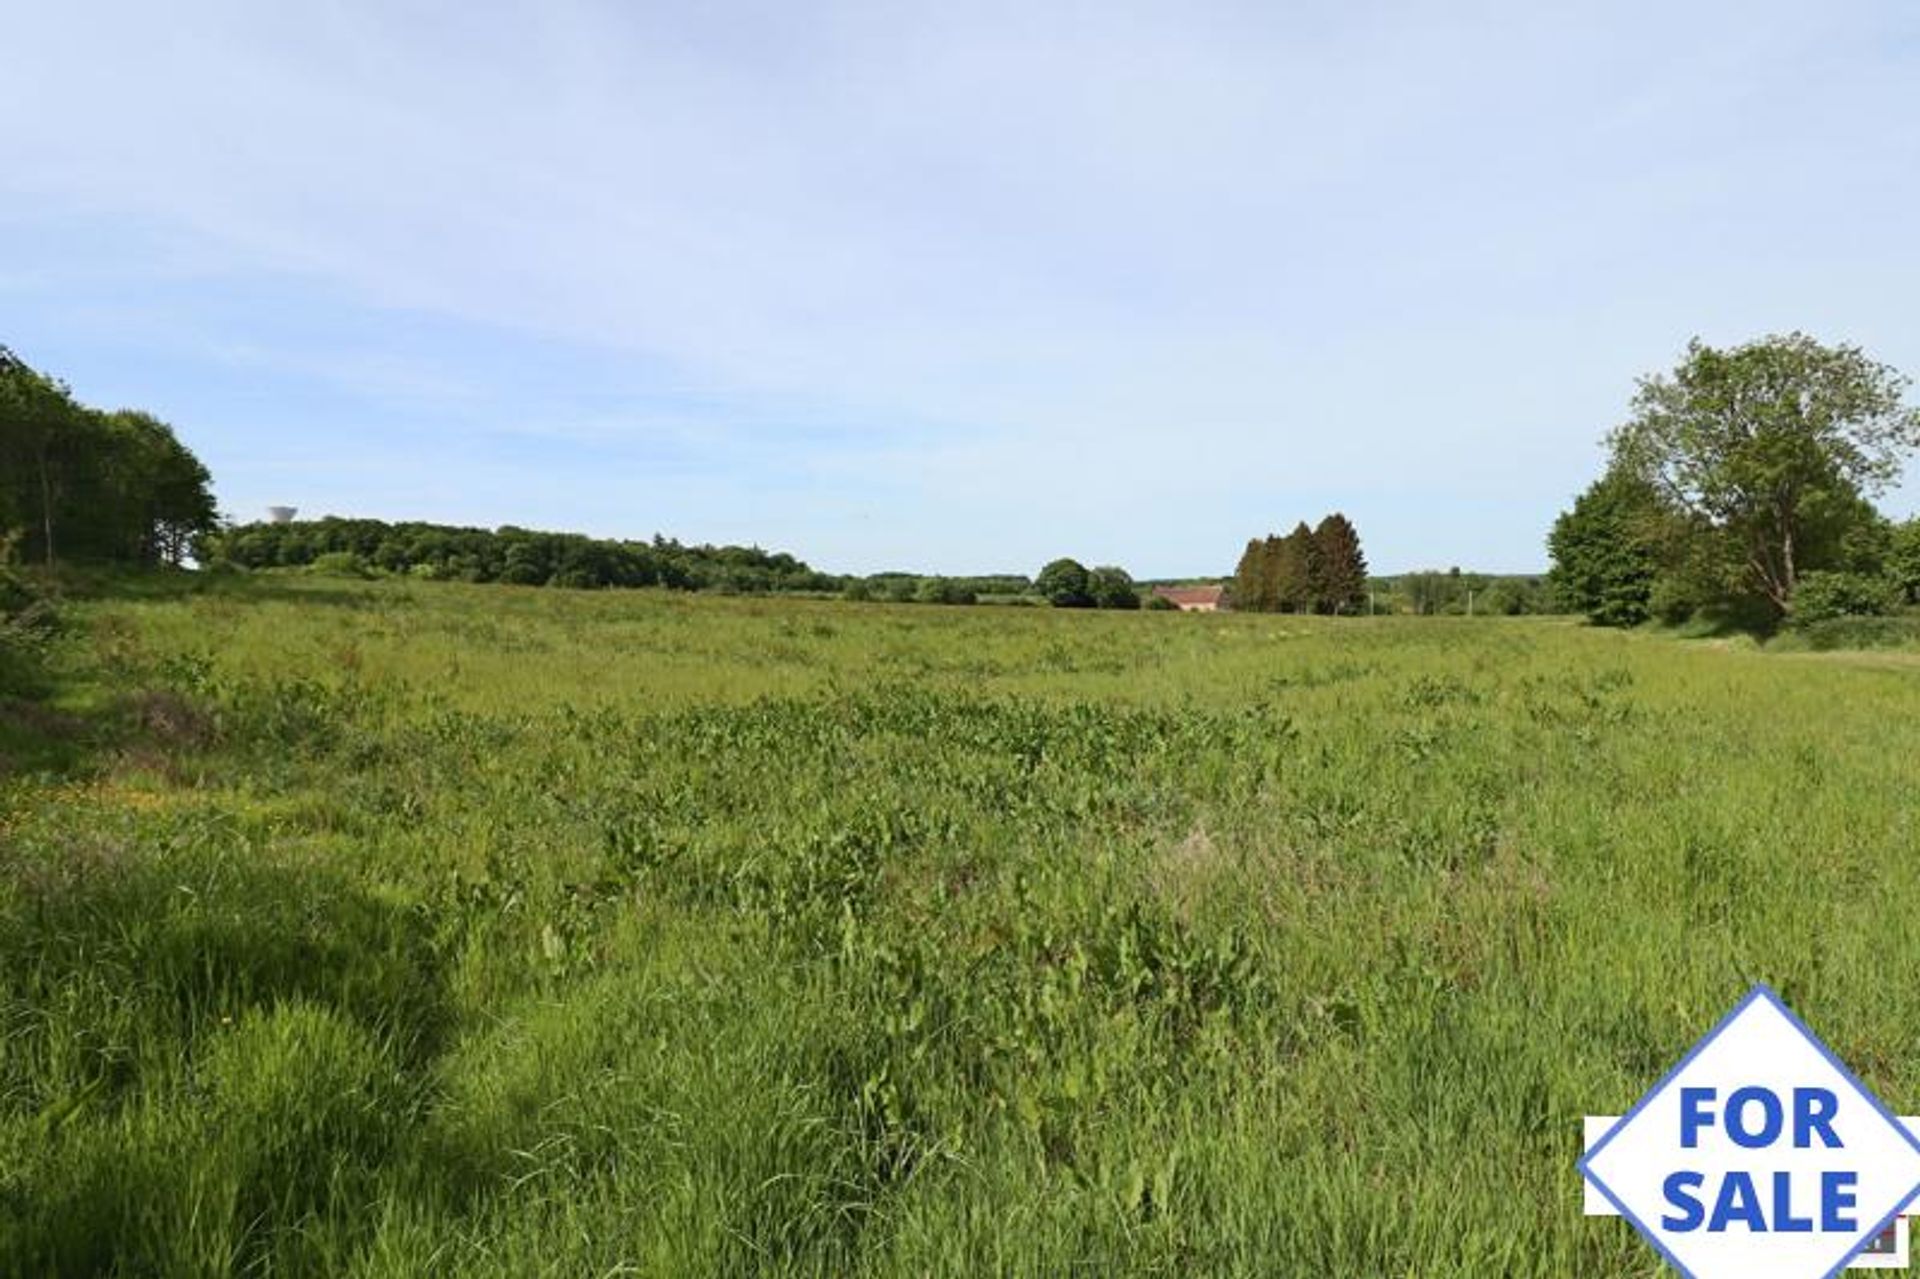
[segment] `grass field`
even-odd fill
[[[1654,1275],[1653,1255],[1622,1222],[1581,1218],[1575,1165],[1582,1113],[1618,1113],[1756,980],[1769,980],[1897,1110],[1919,1109],[1920,666],[1722,650],[1553,622],[1097,614],[283,580],[93,600],[60,650],[57,711],[8,711],[13,778],[0,785],[0,1273],[308,1275],[921,1274]]]

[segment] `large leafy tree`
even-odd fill
[[[1141,605],[1140,596],[1132,578],[1124,569],[1113,566],[1101,566],[1091,570],[1088,575],[1088,592],[1096,607],[1107,609],[1138,609]]]
[[[1632,418],[1610,436],[1615,467],[1648,483],[1685,515],[1728,543],[1752,585],[1777,615],[1788,611],[1800,573],[1817,567],[1847,541],[1847,529],[1833,526],[1896,478],[1905,457],[1920,446],[1920,411],[1902,403],[1908,380],[1849,345],[1829,347],[1797,332],[1722,350],[1695,340],[1674,372],[1641,380]]]
[[[1091,607],[1094,601],[1090,588],[1090,576],[1086,568],[1074,559],[1063,557],[1050,562],[1041,569],[1035,580],[1035,590],[1056,607],[1069,608]]]
[[[1315,591],[1315,604],[1318,611],[1340,615],[1365,604],[1367,585],[1367,567],[1356,529],[1343,514],[1336,512],[1325,517],[1313,532]]]
[[[1655,581],[1661,567],[1662,529],[1667,518],[1658,492],[1649,482],[1628,472],[1613,470],[1589,487],[1555,523],[1547,541],[1551,555],[1550,586],[1561,606],[1582,613],[1599,626],[1632,626],[1648,619]]]

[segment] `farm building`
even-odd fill
[[[1220,610],[1224,588],[1217,585],[1200,586],[1153,587],[1153,595],[1166,599],[1183,611],[1211,612]]]

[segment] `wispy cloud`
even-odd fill
[[[253,480],[315,430],[417,478],[404,492],[310,471],[331,504],[373,506],[434,488],[472,520],[621,520],[636,505],[693,536],[734,528],[844,566],[1019,567],[1069,549],[1154,572],[1220,569],[1246,535],[1339,505],[1357,516],[1378,563],[1537,564],[1545,522],[1587,474],[1636,373],[1668,363],[1693,332],[1721,340],[1804,326],[1920,371],[1909,305],[1920,271],[1906,223],[1920,188],[1916,17],[1900,4],[1647,6],[1106,4],[326,5],[204,3],[35,6],[12,18],[0,62],[0,155],[2,340],[47,348],[134,399],[137,367],[194,440],[204,435],[234,506],[281,497],[286,478]]]

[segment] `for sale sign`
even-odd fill
[[[1896,1218],[1920,1192],[1920,1142],[1766,986],[1758,986],[1673,1069],[1591,1144],[1579,1167],[1594,1190],[1643,1234],[1681,1273],[1696,1279],[1773,1276],[1783,1279],[1819,1279],[1837,1272],[1898,1228]]]

